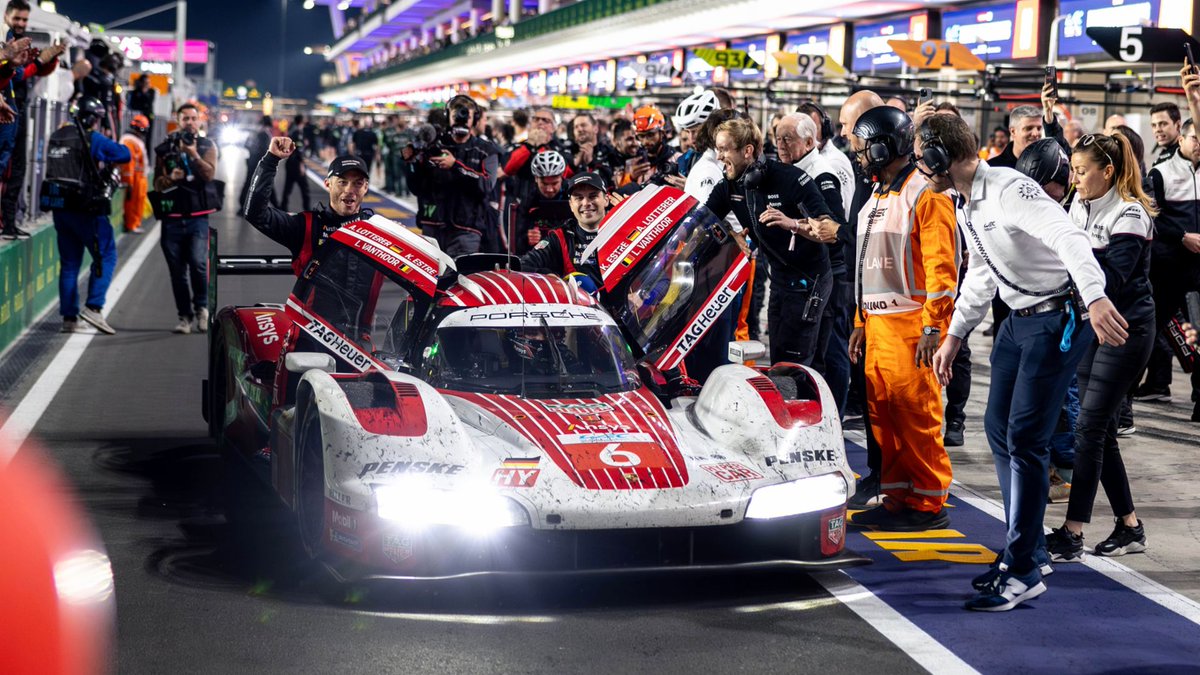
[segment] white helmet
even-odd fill
[[[531,168],[532,172],[535,177],[546,177],[563,175],[566,170],[566,163],[563,157],[559,152],[552,150],[548,150],[535,154],[532,161]]]
[[[706,90],[688,97],[680,103],[673,118],[676,126],[682,129],[692,128],[703,124],[708,118],[719,106],[716,95],[710,90]]]

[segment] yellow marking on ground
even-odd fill
[[[943,529],[939,530],[932,530],[917,532],[901,532],[875,531],[863,532],[864,536],[871,540],[886,539],[935,539],[964,538],[966,535],[956,530],[950,529]]]
[[[969,564],[991,564],[995,559],[997,553],[980,544],[964,544],[929,542],[876,541],[875,543],[885,550],[892,552],[899,560],[907,562],[934,561]]]

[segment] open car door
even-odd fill
[[[719,219],[694,198],[671,186],[647,187],[614,209],[601,224],[599,234],[584,253],[584,259],[595,253],[606,300],[604,304],[633,345],[660,370],[675,368],[732,304],[750,276],[750,256]]]
[[[347,223],[334,232],[301,273],[285,308],[299,330],[329,350],[339,361],[339,369],[360,372],[375,368],[389,368],[404,357],[403,351],[412,326],[432,304],[442,276],[454,268],[454,262],[434,244],[389,219],[376,215],[367,220]]]

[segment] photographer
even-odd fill
[[[733,212],[742,226],[758,244],[761,254],[768,258],[771,289],[768,311],[768,327],[771,361],[811,364],[816,352],[823,311],[832,290],[833,283],[827,244],[835,242],[839,226],[830,216],[830,212],[815,182],[799,168],[774,161],[761,159],[763,139],[761,131],[750,120],[732,119],[720,124],[715,139],[717,158],[724,170],[724,179],[715,186],[705,205],[720,219]]]
[[[425,217],[427,208],[434,212],[428,217],[429,223],[422,222],[423,229],[427,224],[442,223],[436,238],[442,250],[452,257],[479,252],[484,234],[490,221],[486,210],[491,208],[487,200],[493,189],[498,171],[498,159],[491,151],[491,144],[477,138],[474,133],[475,122],[480,111],[474,101],[460,94],[449,101],[449,128],[433,147],[427,148],[412,166],[416,180],[426,192],[426,204],[419,215]]]
[[[196,331],[206,332],[208,322],[207,295],[207,255],[209,231],[208,214],[220,209],[224,184],[214,180],[218,158],[217,148],[209,139],[199,136],[199,110],[194,104],[186,103],[177,108],[176,117],[179,129],[155,148],[156,165],[154,178],[156,214],[162,221],[161,244],[168,267],[179,320],[173,331],[184,335],[192,331],[194,322]]]
[[[102,164],[130,162],[130,151],[98,131],[106,112],[100,100],[86,96],[78,102],[73,124],[57,129],[47,143],[46,181],[42,189],[42,207],[52,211],[61,263],[59,275],[60,312],[63,317],[62,333],[76,332],[79,317],[106,334],[116,334],[101,313],[117,262],[117,253],[109,214],[114,183],[111,168]],[[85,249],[92,258],[86,304],[79,308],[78,278]]]

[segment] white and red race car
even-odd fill
[[[867,562],[844,550],[846,502],[854,484],[833,399],[819,374],[790,363],[754,368],[736,362],[719,366],[694,396],[672,396],[661,372],[675,367],[735,297],[748,276],[748,258],[719,220],[689,197],[670,187],[645,190],[610,213],[596,241],[600,303],[569,280],[522,272],[510,256],[480,255],[451,260],[429,241],[380,216],[341,227],[303,270],[286,304],[223,308],[215,317],[204,409],[212,432],[229,456],[244,459],[295,513],[305,548],[342,579],[447,577],[504,571],[615,570],[779,565],[821,569]]]

